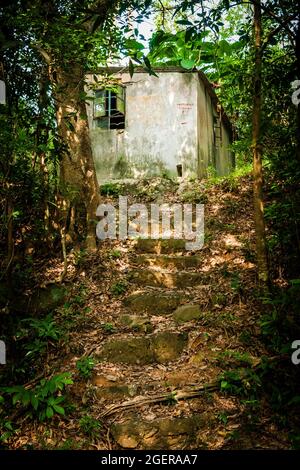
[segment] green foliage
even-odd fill
[[[242,291],[242,285],[239,273],[237,271],[236,273],[232,273],[231,280],[231,288],[237,293],[241,293]]]
[[[91,378],[93,369],[94,369],[95,364],[95,360],[91,357],[83,357],[76,362],[76,367],[79,373],[80,377],[84,379],[87,379]]]
[[[111,196],[116,197],[120,195],[121,193],[121,187],[119,184],[115,183],[107,183],[100,186],[100,194],[104,195],[105,196]]]
[[[198,189],[185,191],[181,196],[182,202],[185,203],[199,203],[203,204],[207,203],[207,197],[204,193],[204,192],[199,189],[201,188]]]
[[[110,251],[109,256],[109,257],[113,259],[117,259],[121,258],[122,254],[121,254],[120,250],[116,249],[114,249]]]
[[[29,319],[28,322],[30,327],[34,329],[38,338],[57,341],[61,338],[62,332],[61,330],[55,322],[51,313],[44,318],[40,319]]]
[[[103,329],[103,331],[110,334],[115,332],[116,330],[115,326],[111,323],[106,323],[102,325],[101,324],[101,328]]]
[[[121,281],[119,281],[111,286],[111,293],[116,296],[118,296],[122,295],[126,292],[128,287],[127,282]]]
[[[290,281],[290,284],[287,288],[274,290],[271,295],[262,299],[263,302],[266,307],[266,311],[261,317],[260,322],[261,332],[268,347],[274,352],[287,352],[289,349],[290,338],[294,336],[294,332],[300,330],[299,323],[299,318],[298,307],[300,299],[300,279],[295,279]]]
[[[227,424],[228,420],[228,416],[226,412],[221,412],[219,413],[218,414],[218,418],[221,423],[225,425]]]
[[[299,451],[300,449],[300,430],[298,430],[298,433],[291,433],[290,435],[290,439],[292,444],[292,448]]]
[[[85,285],[83,284],[81,284],[78,288],[76,292],[78,293],[71,298],[70,302],[73,307],[76,308],[80,307],[80,308],[84,307],[84,306],[86,302],[86,298],[88,294],[88,292]]]
[[[22,346],[26,352],[25,358],[29,359],[33,358],[37,358],[47,350],[49,344],[57,343],[63,337],[63,330],[54,319],[52,313],[43,318],[32,318],[21,320],[19,329],[16,332],[16,337],[18,341],[21,341]]]
[[[267,242],[272,262],[279,272],[279,269],[291,279],[299,277],[299,238],[300,216],[300,191],[299,187],[300,171],[298,162],[295,158],[295,148],[288,145],[288,141],[283,144],[281,149],[273,152],[270,158],[266,172],[268,184],[267,186],[269,195],[265,210],[265,215],[269,230],[267,237]],[[283,139],[286,141],[287,137]]]
[[[258,374],[253,370],[249,368],[236,369],[238,370],[228,371],[224,372],[220,377],[220,388],[222,392],[234,394],[243,397],[255,397],[261,387],[261,380]]]
[[[14,427],[11,421],[9,420],[0,420],[0,442],[4,443],[11,437],[12,437],[15,431]]]
[[[65,397],[62,393],[65,389],[67,385],[72,385],[73,383],[70,373],[63,373],[52,377],[51,379],[42,379],[38,385],[32,389],[28,389],[23,386],[4,387],[1,389],[3,394],[11,398],[13,406],[18,405],[31,416],[37,418],[41,421],[52,418],[55,414],[64,415],[65,413],[65,408],[61,405],[65,401]]]
[[[74,264],[79,267],[83,265],[86,259],[86,257],[87,253],[85,249],[79,249],[81,250],[74,251]]]
[[[176,392],[174,391],[175,392],[171,392],[167,398],[167,402],[166,402],[168,406],[175,406],[177,403]]]
[[[102,426],[101,422],[100,422],[91,416],[89,415],[85,415],[80,419],[79,424],[81,431],[85,434],[90,437],[96,437],[102,427]]]
[[[250,346],[252,343],[252,336],[250,332],[243,330],[239,336],[239,340],[244,344],[248,346]]]
[[[231,365],[229,366],[244,367],[251,366],[253,362],[252,358],[246,353],[240,353],[239,351],[225,350],[218,354],[217,359],[217,360],[221,365],[222,366],[226,366]]]
[[[211,166],[208,170],[208,176],[205,182],[205,187],[219,186],[221,188],[229,192],[233,192],[237,191],[240,187],[241,183],[241,178],[251,175],[252,171],[252,163],[238,162],[238,165],[229,175],[220,177],[216,175],[215,169]]]

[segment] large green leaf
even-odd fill
[[[195,67],[195,61],[191,59],[182,59],[180,63],[181,66],[186,69],[191,69]]]

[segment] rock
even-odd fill
[[[119,424],[113,424],[111,430],[114,439],[121,447],[126,448],[152,449],[155,450],[162,449],[166,450],[187,448],[187,446],[198,443],[198,432],[203,426],[206,420],[205,415],[194,415],[190,417],[176,418],[169,418],[157,420],[151,422],[134,417],[125,423]]]
[[[152,256],[141,254],[135,260],[138,265],[147,266],[154,266],[162,268],[183,270],[191,268],[198,267],[201,263],[201,258],[196,256],[174,256],[160,255]]]
[[[157,362],[161,363],[165,363],[176,359],[180,355],[187,344],[188,337],[187,333],[179,333],[163,332],[153,336],[152,341],[152,346],[155,354],[155,358]]]
[[[101,353],[100,354],[100,360],[105,360],[109,362],[132,364],[147,364],[151,363],[155,361],[155,357],[153,352],[151,348],[151,343],[149,337],[134,337],[129,339],[119,340],[113,340],[108,342],[104,345]]]
[[[180,272],[176,273],[172,272],[167,272],[152,270],[145,269],[143,270],[136,270],[131,273],[130,278],[135,283],[140,286],[165,287],[172,289],[177,288],[184,288],[191,287],[202,284],[204,280],[204,277],[202,273],[194,272]]]
[[[184,387],[188,385],[197,381],[191,374],[190,370],[184,371],[186,370],[182,370],[178,371],[178,370],[174,372],[168,372],[165,374],[164,383],[168,385],[169,386]]]
[[[153,327],[149,319],[146,317],[135,315],[122,315],[120,319],[122,323],[133,329],[135,331],[142,331],[146,333],[150,333],[153,331]]]
[[[30,301],[29,308],[31,310],[38,313],[46,313],[52,311],[64,302],[66,298],[67,293],[66,289],[61,285],[55,284],[51,284],[44,288],[39,288],[33,295]]]
[[[145,292],[143,293],[136,293],[129,296],[124,301],[125,305],[129,307],[133,311],[139,313],[147,313],[153,315],[166,315],[172,312],[179,304],[182,297],[185,297],[177,294],[171,293],[158,293],[160,292],[150,293]]]
[[[110,380],[108,378],[101,375],[95,375],[92,380],[92,384],[97,388],[96,393],[99,398],[112,399],[112,400],[116,398],[121,398],[125,396],[135,396],[137,392],[138,387],[134,385],[129,385],[122,383]]]
[[[162,332],[155,335],[144,337],[137,337],[121,340],[111,340],[104,345],[101,352],[98,359],[116,363],[137,364],[148,364],[156,362],[161,363],[165,363],[176,359],[182,352],[187,343],[187,333]]]
[[[136,246],[136,251],[140,252],[149,253],[154,253],[158,254],[171,253],[181,252],[186,250],[185,244],[186,244],[185,240],[169,239],[168,240],[138,239]]]
[[[191,356],[189,360],[190,363],[195,364],[204,364],[206,363],[208,358],[207,355],[207,351],[198,351],[198,352]]]
[[[173,314],[173,317],[175,321],[179,323],[182,322],[187,322],[192,320],[199,319],[201,316],[200,308],[199,305],[192,304],[189,304],[185,305],[179,306]]]
[[[138,445],[138,441],[133,437],[125,434],[121,434],[116,440],[117,442],[121,447],[129,449],[133,449],[137,447]]]

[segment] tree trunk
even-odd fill
[[[69,64],[69,70],[58,69],[52,74],[55,80],[55,96],[57,108],[57,115],[58,129],[60,136],[67,146],[60,165],[60,179],[61,183],[60,200],[59,204],[65,221],[65,224],[72,208],[76,207],[78,203],[84,204],[86,211],[87,232],[86,243],[86,249],[96,249],[96,226],[95,222],[96,216],[96,210],[99,203],[99,190],[93,158],[90,140],[85,102],[84,97],[84,73],[82,67],[77,64]]]
[[[263,183],[262,160],[261,127],[262,99],[262,29],[261,6],[260,0],[254,3],[254,38],[255,60],[254,83],[253,106],[253,121],[252,138],[253,160],[253,185],[254,207],[254,213],[256,237],[256,245],[257,263],[259,284],[266,291],[269,281],[269,274],[267,253],[265,231],[264,209],[263,200]]]

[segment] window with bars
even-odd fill
[[[102,89],[95,91],[94,106],[94,118],[95,126],[104,129],[125,129],[125,87],[119,86],[114,90]]]

